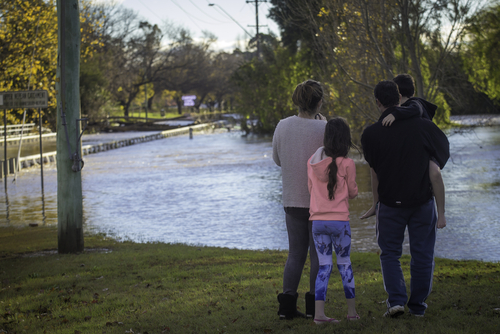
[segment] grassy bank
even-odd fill
[[[500,333],[500,297],[500,264],[437,259],[433,291],[428,300],[429,308],[425,318],[415,318],[406,315],[397,319],[386,319],[382,317],[386,295],[383,288],[378,255],[359,252],[351,256],[355,273],[358,311],[362,319],[356,323],[345,321],[346,309],[339,273],[332,273],[325,314],[343,320],[337,325],[316,326],[309,320],[278,321],[276,294],[280,292],[283,266],[286,259],[286,251],[245,251],[229,249],[162,244],[137,244],[129,242],[119,242],[100,236],[87,236],[85,240],[86,252],[79,255],[61,255],[40,250],[56,250],[57,232],[53,229],[39,227],[28,229],[0,228],[0,333],[246,333],[329,333],[333,331],[340,333]],[[300,288],[299,307],[303,310],[307,278],[304,273]],[[409,257],[403,257],[405,274],[408,278]]]

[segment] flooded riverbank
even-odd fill
[[[288,245],[281,199],[281,171],[272,160],[271,137],[242,137],[240,132],[228,132],[224,130],[213,134],[198,134],[191,140],[186,136],[165,139],[87,156],[83,173],[84,218],[86,231],[94,233],[106,233],[114,237],[142,242],[153,241],[248,249],[286,249]],[[436,256],[457,259],[500,261],[500,137],[499,127],[487,127],[464,131],[452,130],[448,132],[453,156],[442,173],[447,191],[447,211],[448,227],[438,232]],[[0,225],[19,226],[43,222],[39,169],[29,169],[21,173],[15,183],[9,181],[7,194],[0,193]],[[353,247],[355,251],[378,252],[375,237],[375,218],[360,221],[359,217],[371,204],[369,169],[359,155],[354,155],[357,165],[358,198],[351,202],[351,222],[353,233]],[[45,183],[45,225],[57,225],[57,190],[55,164],[44,169]]]

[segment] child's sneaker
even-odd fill
[[[400,316],[404,314],[404,306],[400,305],[395,305],[397,306],[390,307],[384,315],[384,317],[388,317],[395,318]]]

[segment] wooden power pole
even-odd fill
[[[267,25],[259,25],[259,20],[258,7],[260,2],[267,2],[267,0],[247,0],[246,3],[254,3],[256,12],[256,24],[255,26],[251,25],[247,25],[250,27],[254,27],[256,28],[256,32],[257,52],[257,57],[260,58],[260,53],[261,55],[260,48],[260,40],[259,27],[267,27]]]
[[[58,253],[76,253],[84,251],[82,186],[81,175],[81,145],[79,141],[80,129],[79,130],[80,108],[79,75],[80,69],[80,31],[79,0],[57,0],[58,26],[58,60],[56,77],[57,101],[57,197],[58,219]]]

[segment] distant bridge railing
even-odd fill
[[[10,136],[19,136],[21,133],[21,131],[25,134],[30,132],[35,129],[35,123],[26,123],[28,124],[24,124],[24,129],[22,124],[11,125],[7,125],[7,130],[6,130],[8,138]],[[6,126],[0,126],[0,136],[3,137],[5,136],[5,132],[4,127]]]
[[[191,126],[183,127],[175,129],[163,131],[155,134],[142,136],[94,145],[82,145],[82,154],[85,155],[97,153],[119,148],[169,137],[188,134],[192,131],[202,131],[213,130],[217,128],[223,128],[227,127],[227,121],[216,121],[218,122],[207,123]],[[40,163],[56,162],[56,152],[43,153],[43,158],[41,159],[39,154],[19,158],[19,165],[21,169],[40,165]],[[9,158],[6,162],[0,160],[0,180],[7,174],[13,174],[17,165],[17,158]]]

